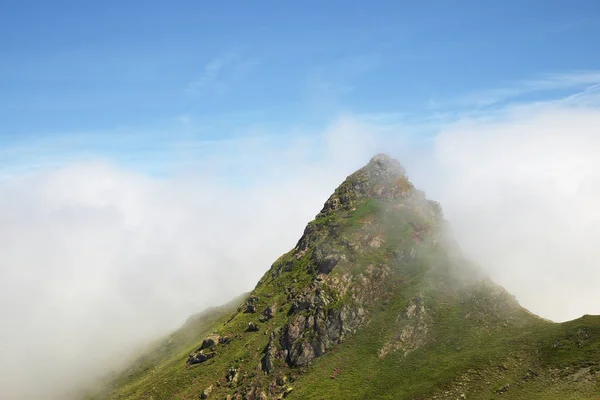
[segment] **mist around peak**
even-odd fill
[[[600,114],[596,109],[553,106],[506,114],[490,119],[466,119],[446,127],[426,142],[402,135],[407,128],[370,122],[346,115],[305,141],[294,141],[288,149],[252,148],[252,154],[240,148],[217,162],[251,174],[244,186],[207,172],[164,178],[152,177],[105,162],[66,165],[58,169],[44,169],[3,179],[0,183],[0,277],[3,356],[0,365],[2,395],[9,398],[62,398],[76,380],[84,385],[111,369],[118,369],[141,344],[179,327],[190,315],[250,290],[277,257],[294,246],[308,221],[316,215],[331,192],[345,177],[382,152],[400,161],[415,186],[440,203],[457,242],[470,259],[532,312],[557,322],[587,314],[600,314],[596,282],[600,279],[596,240],[600,235],[600,214],[597,206],[600,195]]]

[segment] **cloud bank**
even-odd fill
[[[140,345],[178,327],[191,315],[209,306],[221,304],[252,288],[276,258],[295,245],[306,223],[316,215],[333,188],[351,171],[360,165],[353,164],[371,152],[369,142],[359,145],[358,126],[341,121],[313,140],[299,139],[286,148],[266,148],[260,143],[241,142],[235,157],[207,159],[201,173],[159,179],[132,172],[101,161],[79,163],[0,181],[0,319],[4,322],[0,334],[0,397],[14,399],[68,399],[69,392],[92,381],[110,368],[119,368]],[[352,148],[343,149],[345,139],[351,139]],[[316,157],[309,148],[320,148]]]
[[[424,172],[423,183],[431,196],[441,201],[445,211],[464,250],[479,263],[500,283],[513,293],[524,306],[546,318],[562,321],[578,317],[585,313],[600,314],[600,297],[596,288],[600,280],[600,251],[597,245],[600,235],[600,157],[600,110],[592,108],[576,108],[554,105],[528,110],[509,110],[502,118],[462,121],[447,128],[436,136],[430,158],[430,170]]]
[[[118,368],[140,344],[179,326],[189,315],[249,290],[279,255],[292,247],[335,187],[349,174],[381,150],[401,159],[414,183],[425,190],[429,197],[440,201],[464,251],[535,313],[559,321],[590,313],[600,314],[598,252],[596,243],[600,235],[600,158],[600,109],[548,103],[528,110],[514,107],[492,117],[464,120],[448,125],[430,139],[416,139],[405,126],[353,117],[340,118],[324,131],[274,145],[268,139],[231,144],[232,153],[205,160],[198,173],[166,178],[151,177],[101,161],[78,163],[0,181],[0,315],[4,327],[0,332],[0,397],[15,399],[65,399],[75,380],[84,385],[109,368]]]

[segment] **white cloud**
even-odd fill
[[[243,58],[236,54],[229,53],[213,59],[204,66],[200,76],[188,84],[186,91],[188,94],[196,96],[208,93],[212,95],[223,95],[237,82],[242,79],[255,67],[259,64],[259,60],[255,58]]]
[[[438,99],[432,101],[431,108],[437,108],[450,106],[467,107],[473,107],[478,108],[491,106],[509,101],[516,100],[521,96],[529,94],[540,93],[544,93],[559,90],[573,90],[577,92],[600,84],[600,71],[593,70],[591,71],[581,71],[566,73],[561,73],[545,74],[533,79],[508,83],[502,87],[482,90],[465,94],[449,101],[445,101]]]
[[[417,169],[421,174],[419,180],[431,196],[441,201],[447,217],[451,220],[459,241],[468,254],[481,264],[496,280],[517,296],[524,306],[545,317],[557,320],[573,319],[586,313],[600,314],[597,286],[600,281],[600,253],[596,244],[600,237],[600,212],[597,205],[600,199],[600,109],[553,106],[531,109],[530,113],[506,112],[503,118],[465,120],[446,128],[436,137],[434,150]]]
[[[446,127],[436,137],[418,141],[408,128],[397,123],[397,116],[342,117],[324,131],[278,141],[270,134],[211,147],[212,159],[203,154],[203,164],[194,166],[204,174],[158,179],[103,163],[72,163],[59,169],[39,170],[0,181],[0,314],[4,328],[0,333],[0,394],[8,399],[65,398],[60,393],[78,377],[82,383],[112,365],[145,340],[178,325],[191,314],[250,289],[276,258],[294,245],[307,221],[313,218],[335,186],[376,152],[387,151],[401,160],[413,181],[432,198],[440,200],[466,252],[532,311],[559,321],[586,313],[600,313],[597,290],[600,279],[596,242],[600,234],[600,213],[596,208],[600,195],[600,110],[585,102],[586,107],[573,107],[573,102],[564,101],[523,106],[459,121]]]
[[[66,399],[64,391],[72,387],[74,382],[85,383],[108,367],[117,367],[140,343],[176,327],[190,315],[212,305],[226,302],[236,295],[251,289],[276,258],[295,245],[306,223],[315,216],[334,187],[369,157],[370,147],[352,122],[340,120],[319,137],[299,139],[287,146],[267,147],[260,140],[252,146],[248,141],[221,163],[209,159],[205,175],[163,179],[151,178],[104,163],[78,163],[51,170],[40,170],[29,175],[0,181],[0,318],[4,322],[0,334],[0,397],[14,399]],[[230,182],[231,172],[245,169],[253,169],[248,181]]]

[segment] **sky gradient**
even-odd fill
[[[519,101],[535,101],[568,96],[600,83],[600,52],[595,51],[600,33],[600,5],[595,1],[507,1],[494,4],[475,1],[372,2],[320,1],[291,2],[103,1],[27,1],[1,1],[0,26],[0,169],[4,173],[62,164],[74,159],[104,157],[152,173],[166,172],[167,166],[186,157],[194,161],[217,152],[221,141],[266,136],[281,140],[320,129],[340,114],[360,115],[373,120],[400,123],[416,134],[426,135],[466,114],[485,112]]]
[[[559,322],[586,314],[600,314],[598,248],[600,233],[600,6],[598,1],[289,1],[128,1],[0,0],[0,321],[0,398],[68,399],[76,381],[83,386],[126,362],[139,346],[174,329],[194,313],[251,290],[275,259],[292,248],[334,188],[376,153],[384,151],[401,161],[414,185],[442,204],[445,216],[465,254],[534,313]]]

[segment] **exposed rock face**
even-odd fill
[[[219,342],[221,338],[220,335],[214,334],[215,335],[211,335],[204,339],[201,346],[198,350],[202,350],[214,347]]]
[[[261,361],[261,366],[263,371],[269,374],[273,372],[273,362],[277,354],[277,349],[274,342],[275,340],[275,336],[273,332],[270,337],[268,345],[265,348],[263,352],[264,355]]]
[[[195,353],[189,355],[187,363],[189,365],[199,364],[204,362],[216,356],[217,346],[219,344],[227,344],[231,342],[230,338],[226,336],[221,336],[217,334],[212,334],[203,339],[201,346],[197,349]]]
[[[188,361],[188,365],[198,364],[202,363],[214,357],[216,353],[212,352],[207,352],[206,354],[203,350],[195,354],[190,355]]]
[[[244,312],[247,313],[256,313],[257,309],[257,304],[259,300],[259,298],[255,296],[251,296],[247,301],[245,305],[245,309]]]
[[[365,321],[367,316],[365,310],[360,307],[349,307],[344,305],[339,310],[318,308],[308,314],[299,314],[294,316],[285,328],[280,340],[280,344],[286,353],[286,362],[291,366],[300,366],[305,365],[315,358],[323,354],[346,335],[354,332]]]
[[[365,323],[369,319],[368,307],[380,298],[385,280],[392,270],[386,265],[370,265],[358,273],[328,276],[342,264],[347,268],[357,262],[365,251],[382,251],[388,240],[382,231],[369,227],[354,230],[352,237],[345,234],[340,224],[328,223],[333,217],[347,214],[350,218],[357,207],[363,207],[365,215],[372,217],[373,210],[380,206],[367,203],[377,198],[402,212],[413,212],[424,220],[432,221],[442,217],[437,203],[429,201],[409,183],[401,164],[385,155],[381,154],[372,158],[368,165],[350,176],[327,201],[315,221],[307,226],[303,235],[288,258],[273,266],[271,275],[273,279],[293,269],[297,260],[308,260],[307,267],[314,275],[314,280],[299,292],[294,288],[287,288],[290,303],[289,320],[283,328],[279,343],[284,350],[286,363],[291,366],[302,366],[324,353],[334,345]],[[398,263],[406,263],[415,258],[418,244],[428,235],[431,222],[419,225],[416,221],[411,223],[413,246],[404,245],[395,249],[389,245],[385,246]],[[424,326],[418,323],[415,327],[404,326],[405,333],[392,344],[390,348],[406,346],[406,342],[411,341],[419,346],[423,335]],[[407,319],[426,320],[419,309],[416,316],[409,312]]]
[[[276,372],[278,368],[294,368],[304,366],[325,353],[369,321],[370,309],[384,296],[386,282],[393,272],[389,263],[404,264],[416,258],[418,245],[428,237],[434,222],[442,217],[437,203],[429,201],[409,183],[401,164],[381,153],[373,158],[366,166],[348,177],[328,199],[314,221],[308,224],[295,248],[275,262],[270,270],[258,283],[255,291],[238,309],[238,313],[253,314],[259,312],[259,307],[265,307],[258,320],[265,324],[265,335],[270,334],[268,343],[262,350],[258,368],[276,378],[269,387],[269,393],[276,398],[283,397],[292,391],[290,387],[284,387],[286,380]],[[417,297],[398,318],[398,334],[381,351],[381,355],[401,348],[406,354],[425,343],[427,331],[427,317],[422,298]],[[391,236],[382,226],[387,222],[378,217],[378,213],[401,216],[394,222],[410,228],[404,236]],[[261,386],[246,382],[245,374],[241,379],[246,386],[235,396],[250,399],[262,398]],[[259,299],[273,296],[277,291],[285,292],[285,298],[266,307]],[[287,320],[278,326],[272,326],[278,308],[287,310]],[[238,371],[231,368],[224,377],[231,385],[238,385]],[[201,349],[212,348],[213,344],[228,340],[223,337],[207,338]],[[251,321],[245,332],[257,332],[260,326]],[[270,292],[261,291],[266,284],[274,285]],[[196,356],[198,360],[210,357],[201,352]],[[365,262],[365,253],[373,254],[370,260]]]
[[[274,317],[276,312],[277,306],[275,303],[274,305],[266,307],[262,314],[262,316],[258,319],[262,322],[264,322],[268,321]]]
[[[227,344],[231,343],[232,340],[231,337],[227,336],[219,336],[218,341],[219,344]]]
[[[239,370],[235,368],[231,368],[227,371],[226,378],[227,382],[232,383],[237,383],[239,374],[238,371]]]
[[[411,300],[406,308],[398,317],[396,321],[397,325],[397,333],[395,337],[381,348],[379,352],[379,357],[384,357],[391,352],[401,350],[405,356],[411,352],[421,347],[426,343],[428,330],[427,321],[428,317],[424,303],[424,299],[420,294]]]
[[[213,385],[211,385],[203,391],[200,397],[202,399],[208,399],[213,390]]]
[[[239,300],[207,325],[174,337],[182,340],[179,348],[167,343],[151,361],[164,355],[166,369],[152,368],[144,378],[155,387],[141,389],[136,398],[205,398],[246,400],[296,398],[336,398],[343,392],[344,398],[398,398],[450,400],[496,396],[515,398],[546,389],[546,384],[565,382],[552,393],[577,393],[574,398],[595,398],[600,377],[600,317],[554,325],[531,316],[504,290],[485,281],[464,259],[457,247],[447,245],[440,208],[412,186],[399,163],[384,155],[377,155],[363,168],[348,177],[329,198],[315,220],[310,222],[295,247],[275,261],[245,300]],[[186,365],[199,364],[171,377],[171,360],[187,348],[198,348],[189,358]],[[322,355],[324,368],[305,368]],[[365,329],[347,346],[342,343],[358,329]],[[220,334],[202,336],[209,328]],[[352,386],[336,392],[337,384]],[[431,373],[439,364],[442,373]],[[189,320],[187,328],[201,320]],[[341,350],[326,354],[339,345]]]
[[[407,195],[414,189],[412,185],[405,176],[405,171],[399,162],[384,154],[378,154],[372,158],[366,166],[349,177],[334,193],[326,202],[322,211],[317,217],[329,214],[338,210],[349,209],[359,200],[367,197],[378,198],[393,198]]]
[[[364,287],[357,283],[353,290],[348,288],[350,282],[348,277],[319,277],[294,298],[290,310],[290,319],[283,329],[279,342],[283,350],[283,355],[288,365],[293,366],[300,366],[305,365],[315,358],[323,354],[335,344],[340,342],[347,335],[352,333],[368,319],[368,314],[363,305],[369,303],[369,299],[362,297]],[[349,300],[345,302],[340,299],[347,294]],[[268,347],[272,346],[271,342]]]
[[[342,250],[332,248],[332,246],[326,246],[322,245],[320,246],[315,246],[312,255],[312,261],[316,267],[318,273],[329,274],[338,263],[342,260],[346,258]]]
[[[272,269],[257,283],[257,289],[238,309],[239,313],[253,314],[259,312],[260,297],[272,295],[258,290],[267,283],[285,279],[285,287],[278,282],[276,288],[287,294],[283,305],[288,307],[287,320],[279,327],[265,326],[265,336],[271,328],[268,344],[262,350],[259,367],[265,373],[277,376],[269,390],[271,395],[282,397],[291,391],[290,387],[284,388],[285,380],[275,372],[284,365],[291,368],[302,367],[323,354],[369,321],[371,308],[384,296],[386,283],[393,271],[388,263],[405,264],[416,258],[418,246],[429,236],[432,224],[442,216],[437,203],[429,201],[409,183],[401,164],[381,153],[373,158],[366,166],[348,177],[329,198],[315,220],[308,224],[296,247],[273,264]],[[405,355],[426,343],[428,328],[424,300],[417,295],[397,319],[397,335],[379,351],[382,357],[391,351],[402,350]],[[378,213],[400,216],[390,222],[402,224],[403,236],[392,236],[383,226],[389,222],[378,217]],[[275,317],[278,305],[272,304],[263,309],[259,322],[267,323]],[[262,392],[251,383],[243,392],[244,398],[253,399],[259,398]],[[223,336],[206,338],[201,350],[228,339]],[[225,376],[228,383],[238,383],[238,370],[230,369]],[[256,332],[260,327],[251,321],[245,332]],[[210,356],[200,351],[193,360],[200,362]],[[364,260],[367,253],[372,255],[368,262]],[[285,277],[294,272],[294,279]]]

